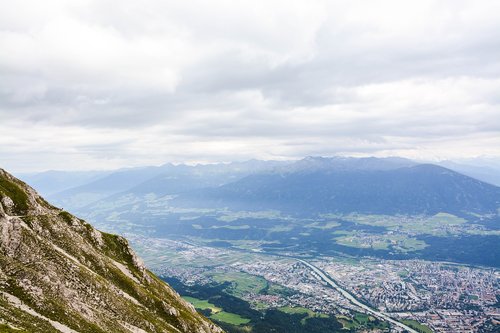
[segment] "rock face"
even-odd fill
[[[0,332],[77,332],[81,333],[134,332],[197,332],[201,333],[222,332],[220,328],[201,316],[170,287],[145,268],[142,262],[131,249],[124,238],[98,231],[84,221],[49,204],[27,185],[0,169]]]

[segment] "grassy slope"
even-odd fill
[[[8,219],[0,215],[0,227],[8,232],[7,239],[20,239],[20,243],[14,247],[0,243],[0,291],[13,295],[40,314],[80,332],[129,332],[118,322],[125,322],[150,332],[171,331],[174,326],[182,331],[195,332],[202,326],[208,331],[214,326],[194,311],[165,283],[139,265],[126,240],[121,237],[96,231],[87,223],[51,206],[26,185],[0,170],[0,197],[4,203],[1,208],[11,215],[21,215],[21,218]],[[0,296],[0,323],[4,324],[2,330],[7,331],[12,327],[33,331],[53,332],[54,328],[44,320],[32,316],[20,310]],[[5,204],[6,196],[14,202],[13,207]],[[125,268],[117,267],[116,261]]]

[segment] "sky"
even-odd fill
[[[395,156],[431,160],[500,157],[500,1],[423,0],[417,1],[256,0],[250,1],[86,0],[0,1],[0,167],[13,171],[110,169],[129,166],[156,165],[168,162],[205,163],[252,159],[294,159],[312,155]]]

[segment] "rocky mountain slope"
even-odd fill
[[[30,187],[0,169],[0,332],[86,332],[90,333],[109,332],[197,332],[201,333],[222,332],[222,330],[200,315],[171,288],[146,269],[141,261],[133,252],[124,238],[98,231],[86,222],[50,205]]]

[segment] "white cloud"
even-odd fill
[[[395,155],[423,158],[464,158],[479,155],[500,156],[500,108],[500,3],[496,1],[261,1],[171,1],[149,0],[140,2],[124,0],[33,1],[23,0],[0,5],[0,164],[15,170],[58,168],[107,168],[174,161],[210,161],[252,158],[292,158],[308,155],[352,154]]]

